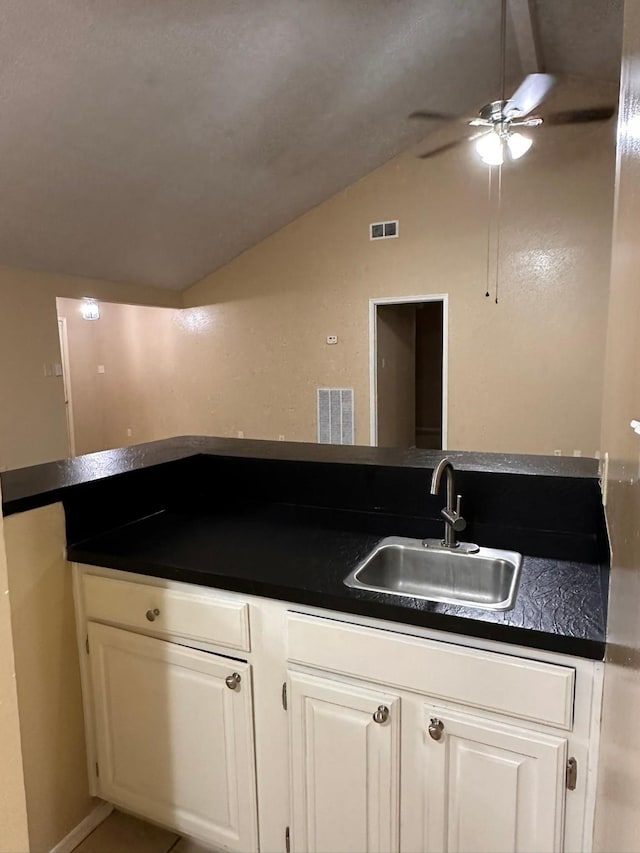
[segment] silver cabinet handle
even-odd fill
[[[150,609],[146,611],[146,617],[148,621],[153,622],[160,614],[159,608],[153,608],[155,609]]]
[[[390,712],[388,707],[384,705],[380,705],[377,710],[373,714],[373,718],[374,722],[381,724],[385,723],[389,718]]]
[[[236,672],[226,677],[225,682],[227,687],[232,690],[236,690],[239,686],[241,681],[241,675]]]
[[[431,718],[430,723],[428,730],[430,736],[433,740],[438,741],[442,739],[444,728],[444,723],[440,719],[436,718]]]

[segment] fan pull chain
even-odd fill
[[[500,58],[501,62],[500,67],[500,96],[503,104],[506,99],[506,42],[507,20],[507,0],[501,0],[500,37]],[[502,191],[502,163],[498,167],[498,191],[496,225],[496,245],[495,268],[495,304],[498,304],[500,253],[501,213]]]
[[[501,204],[502,192],[502,163],[498,167],[497,210],[494,218],[493,180],[494,176],[494,168],[489,165],[488,209],[487,269],[486,274],[487,288],[485,294],[486,298],[490,297],[490,285],[494,219],[495,219],[495,303],[498,304],[499,284],[500,249]],[[506,38],[507,0],[501,0],[500,29],[500,97],[503,103],[506,98]]]
[[[506,99],[506,39],[507,17],[507,0],[501,0],[500,33],[500,96],[503,103]]]
[[[487,170],[488,174],[488,195],[487,218],[487,247],[486,270],[486,290],[485,297],[490,297],[489,287],[491,271],[491,256],[492,234],[492,223],[493,219],[492,204],[493,167],[489,166]]]
[[[498,304],[499,279],[500,261],[500,243],[501,221],[502,184],[502,163],[498,167],[498,193],[497,216],[496,241],[495,283],[495,304]]]

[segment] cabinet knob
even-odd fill
[[[146,611],[146,617],[148,621],[153,622],[160,614],[159,608],[153,608],[155,609],[150,609]]]
[[[239,686],[241,681],[241,675],[236,672],[226,677],[225,682],[227,687],[232,690],[236,690]]]
[[[374,722],[381,724],[385,723],[389,718],[390,712],[388,707],[384,705],[380,705],[377,710],[373,714],[373,718]]]
[[[440,719],[436,718],[430,718],[430,724],[428,730],[430,736],[433,740],[438,741],[443,737],[444,723]]]

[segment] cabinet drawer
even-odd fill
[[[290,614],[288,620],[288,653],[289,661],[417,692],[455,703],[569,730],[572,726],[575,672],[572,668],[458,646],[304,615]]]
[[[247,604],[204,589],[171,589],[85,574],[82,579],[83,592],[87,619],[112,623],[136,629],[152,631],[162,636],[171,636],[212,643],[220,646],[250,652],[249,616]]]

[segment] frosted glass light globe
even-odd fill
[[[489,165],[502,165],[504,158],[502,140],[498,134],[492,131],[477,140],[475,144],[476,150],[483,161]]]
[[[532,140],[516,132],[508,135],[507,142],[511,158],[515,160],[523,156],[532,146]]]

